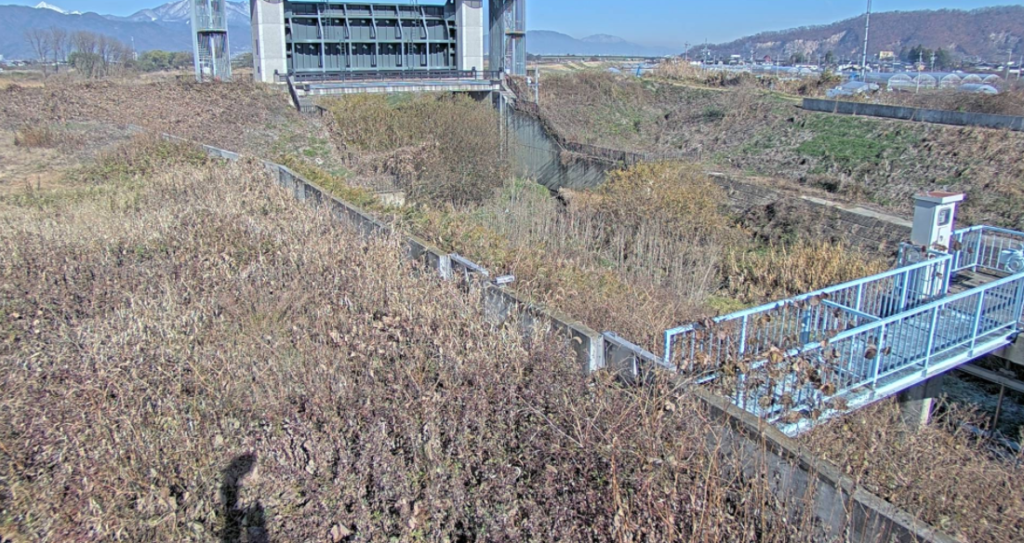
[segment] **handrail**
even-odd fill
[[[718,340],[718,345],[706,350],[718,350],[717,356],[728,355],[757,356],[770,346],[781,347],[780,343],[792,343],[795,335],[804,333],[816,338],[830,330],[859,325],[864,314],[879,318],[888,316],[942,295],[947,291],[952,268],[952,256],[947,254],[933,255],[931,259],[860,279],[821,289],[796,297],[759,306],[712,319],[708,322],[687,325],[664,331],[664,362],[667,367],[678,367],[673,359],[675,341],[682,336],[703,330],[707,333],[724,332],[726,338]],[[714,370],[725,361],[703,351],[702,356],[713,358],[700,361]],[[832,301],[830,309],[844,313],[831,317],[820,302],[825,300]],[[698,350],[691,340],[691,355],[697,354]],[[734,323],[740,330],[723,330]],[[707,342],[708,337],[695,339]]]
[[[838,334],[829,340],[805,345],[757,368],[738,383],[735,397],[738,405],[759,416],[768,416],[777,421],[792,413],[794,407],[802,406],[809,412],[841,408],[832,400],[863,388],[873,392],[882,380],[909,370],[926,374],[953,351],[966,348],[965,358],[973,358],[979,339],[1005,330],[1007,338],[1016,332],[1024,299],[1024,273],[995,281]],[[799,367],[800,371],[787,372],[774,382],[766,377],[779,367]]]
[[[358,71],[332,71],[324,72],[294,73],[290,75],[294,80],[301,83],[363,81],[396,81],[434,79],[468,79],[484,81],[495,81],[501,79],[501,72],[497,71],[461,70],[377,70],[364,72]]]
[[[991,271],[1004,272],[1008,271],[1003,260],[1005,251],[1019,251],[1024,248],[1024,233],[1004,228],[988,226],[975,226],[955,231],[949,252],[955,257],[954,271],[985,269]]]

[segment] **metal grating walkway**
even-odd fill
[[[955,232],[953,247],[944,252],[904,246],[898,269],[704,322],[665,331],[664,367],[723,390],[738,406],[770,422],[792,437],[831,417],[841,415],[897,393],[958,366],[1010,344],[1021,329],[1024,304],[1024,272],[1012,261],[1024,252],[1024,233],[989,227],[976,227]]]

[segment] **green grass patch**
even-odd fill
[[[920,137],[906,127],[892,129],[884,123],[852,117],[824,114],[816,115],[807,118],[803,128],[814,134],[812,138],[800,144],[796,149],[797,153],[803,156],[821,159],[826,162],[819,166],[826,168],[830,165],[846,168],[852,168],[865,164],[880,164],[883,160],[897,158],[905,153],[909,147],[920,141]]]

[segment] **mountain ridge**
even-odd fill
[[[880,12],[872,14],[869,38],[869,55],[876,55],[881,51],[892,51],[898,54],[901,50],[919,45],[932,49],[942,48],[961,58],[974,57],[984,60],[1005,61],[1008,48],[1012,48],[1018,56],[1024,44],[1024,6],[997,6],[970,10],[956,10],[952,9]],[[860,59],[864,41],[864,15],[827,24],[760,33],[707,47],[713,57],[722,58],[738,54],[748,59],[753,49],[755,58],[767,56],[785,59],[797,54],[809,59],[832,52],[837,58]],[[695,58],[700,58],[704,49],[702,45],[690,49],[689,54]]]

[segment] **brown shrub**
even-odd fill
[[[475,101],[468,96],[423,94],[393,96],[357,95],[327,100],[324,105],[333,113],[331,128],[336,144],[365,154],[358,161],[375,169],[385,168],[412,199],[429,203],[462,205],[482,202],[504,183],[509,171],[507,163],[501,156],[502,145],[497,114],[488,103]]]
[[[929,427],[914,430],[901,423],[898,402],[886,401],[837,420],[809,434],[804,440],[813,451],[839,466],[868,490],[917,516],[922,520],[964,541],[1014,542],[1024,540],[1024,471],[1020,467],[1021,458],[994,458],[991,445],[979,439],[962,423],[976,418],[971,412],[951,407]]]
[[[7,538],[58,541],[209,541],[235,538],[299,541],[351,538],[362,540],[592,540],[817,541],[825,537],[801,509],[790,514],[770,494],[769,471],[756,463],[747,477],[725,449],[705,445],[713,430],[704,411],[663,384],[639,390],[622,389],[601,378],[584,379],[561,344],[537,335],[527,343],[511,328],[494,329],[480,320],[476,296],[414,273],[396,242],[363,242],[333,225],[328,214],[304,208],[272,185],[260,163],[221,167],[171,162],[136,180],[133,205],[119,206],[106,197],[79,201],[56,216],[46,211],[4,208],[0,280],[0,528]]]
[[[39,125],[24,126],[16,132],[14,138],[14,145],[19,147],[32,148],[52,148],[58,146],[58,138],[54,131],[48,127]]]

